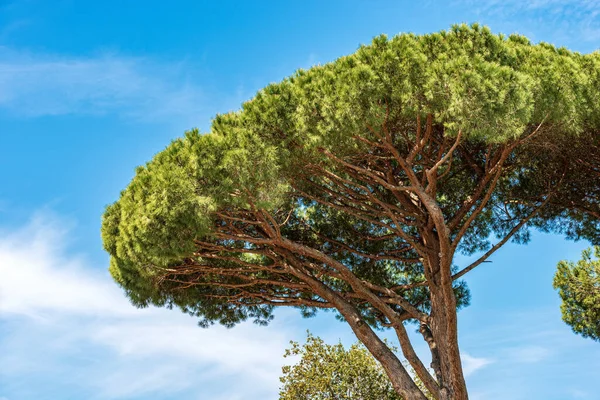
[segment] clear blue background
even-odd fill
[[[114,292],[104,306],[77,292],[77,287],[114,289],[105,271],[107,260],[98,234],[103,207],[115,200],[131,178],[134,169],[192,126],[206,131],[214,114],[235,109],[263,86],[291,74],[296,69],[326,62],[351,52],[378,34],[425,33],[449,28],[454,23],[482,22],[496,32],[525,34],[535,42],[544,41],[585,53],[598,49],[600,41],[600,2],[595,0],[475,1],[425,2],[374,0],[285,2],[281,1],[0,1],[0,232],[0,334],[0,378],[0,400],[112,398],[143,399],[233,399],[276,398],[281,349],[289,339],[301,340],[307,327],[331,341],[353,342],[350,331],[327,314],[312,320],[302,320],[292,311],[284,311],[271,328],[244,326],[209,337],[190,318],[154,310],[131,318],[149,329],[143,340],[127,341],[127,335],[136,332],[124,311],[110,311],[114,307],[131,308]],[[528,246],[509,245],[468,277],[473,305],[460,313],[461,346],[469,372],[467,379],[474,399],[600,399],[596,378],[600,369],[600,344],[575,336],[560,322],[559,301],[550,284],[557,260],[576,259],[587,244],[567,242],[557,236],[537,234]],[[245,347],[277,342],[268,371],[256,378],[255,356],[247,353],[245,366],[202,353],[190,355],[174,348],[173,340],[188,340],[209,352],[213,339],[244,353],[240,340],[246,333],[256,339]],[[92,313],[65,304],[76,300],[97,310]],[[29,286],[33,293],[27,298],[16,285]],[[176,339],[163,343],[169,333]],[[202,342],[192,342],[196,332]]]

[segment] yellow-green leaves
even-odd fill
[[[136,176],[129,186],[122,194],[119,202],[107,208],[103,223],[103,236],[106,249],[115,257],[142,265],[165,266],[193,250],[193,239],[203,233],[208,233],[209,219],[210,212],[215,210],[215,201],[209,196],[203,195],[199,190],[200,183],[196,178],[197,166],[193,164],[194,157],[190,154],[192,147],[188,139],[182,139],[174,142],[145,167],[138,168]]]
[[[283,367],[283,375],[280,379],[283,385],[280,391],[280,400],[350,400],[354,399],[373,400],[401,400],[400,396],[395,393],[389,380],[383,369],[363,345],[355,344],[346,350],[342,344],[328,345],[321,339],[309,334],[307,341],[303,346],[295,342],[291,343],[291,348],[286,351],[285,357],[300,357],[299,361],[294,365]]]

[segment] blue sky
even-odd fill
[[[192,126],[206,131],[214,114],[234,109],[269,82],[280,80],[294,71],[347,54],[380,33],[439,31],[459,22],[482,22],[496,32],[525,34],[535,41],[544,41],[586,53],[600,48],[600,0],[532,0],[421,2],[375,0],[282,2],[278,1],[72,1],[0,0],[0,303],[0,400],[91,399],[276,399],[283,352],[289,340],[302,340],[307,329],[329,341],[353,342],[350,330],[327,314],[306,321],[293,310],[282,310],[269,328],[245,324],[228,330],[222,327],[198,328],[192,318],[164,309],[135,310],[109,278],[99,236],[100,217],[105,206],[114,201],[133,175],[133,170]],[[600,344],[576,336],[560,321],[559,298],[550,286],[555,265],[559,259],[576,259],[587,244],[568,242],[557,236],[536,233],[528,246],[508,245],[468,277],[473,305],[459,313],[461,345],[471,396],[475,400],[517,399],[599,399],[597,377],[600,366]]]

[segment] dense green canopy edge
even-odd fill
[[[340,158],[367,151],[368,144],[355,138],[375,139],[369,127],[380,126],[383,119],[394,121],[397,129],[414,124],[415,118],[430,115],[446,137],[456,137],[460,132],[465,140],[474,145],[512,142],[543,122],[549,128],[544,134],[558,143],[580,143],[581,138],[597,142],[600,123],[600,53],[581,54],[543,43],[533,44],[521,35],[494,35],[486,27],[460,25],[446,31],[425,35],[403,34],[389,38],[379,35],[370,45],[362,46],[353,54],[330,63],[299,71],[282,82],[268,85],[238,111],[216,116],[208,134],[192,130],[173,142],[143,167],[138,167],[134,178],[115,203],[107,207],[102,224],[102,236],[105,248],[111,256],[110,272],[136,305],[176,305],[191,313],[228,324],[250,317],[262,321],[270,315],[270,306],[241,306],[217,300],[202,301],[203,288],[173,290],[159,279],[165,270],[195,257],[196,240],[212,241],[218,212],[253,207],[275,212],[290,210],[296,218],[321,219],[316,226],[333,215],[305,216],[312,210],[294,191],[299,188],[309,190],[306,177],[300,176],[306,164],[330,165],[332,159],[323,155],[329,152]],[[595,238],[599,225],[585,215],[554,210],[536,222],[540,229],[560,230],[575,238]],[[464,251],[470,252],[486,248],[488,235],[506,230],[506,226],[493,222],[485,212],[479,224],[465,240]],[[436,197],[441,204],[455,200],[460,194],[449,186]]]

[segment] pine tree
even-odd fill
[[[559,294],[562,300],[561,309],[564,321],[577,333],[585,337],[600,341],[600,245],[590,249],[585,250],[582,255],[582,259],[576,263],[565,261],[559,263],[554,279],[554,288],[559,290]],[[591,255],[594,254],[595,260]]]
[[[111,256],[110,272],[136,306],[174,306],[199,318],[204,326],[216,322],[230,326],[247,319],[267,324],[276,306],[293,306],[309,317],[320,309],[333,309],[381,364],[397,393],[408,399],[426,399],[397,356],[376,333],[378,328],[391,329],[397,336],[402,353],[432,396],[437,399],[468,399],[458,346],[457,309],[469,302],[468,290],[460,278],[485,261],[507,241],[527,242],[530,228],[598,241],[600,229],[600,52],[584,55],[542,43],[533,45],[526,37],[494,35],[487,28],[462,26],[428,35],[402,34],[389,39],[382,35],[353,54],[324,65],[297,71],[293,76],[264,88],[239,111],[216,116],[209,133],[188,132],[140,168],[118,201],[106,208],[102,230],[104,245]],[[433,374],[419,359],[408,336],[405,323],[416,323],[431,352]],[[471,265],[454,265],[456,253],[480,255]]]

